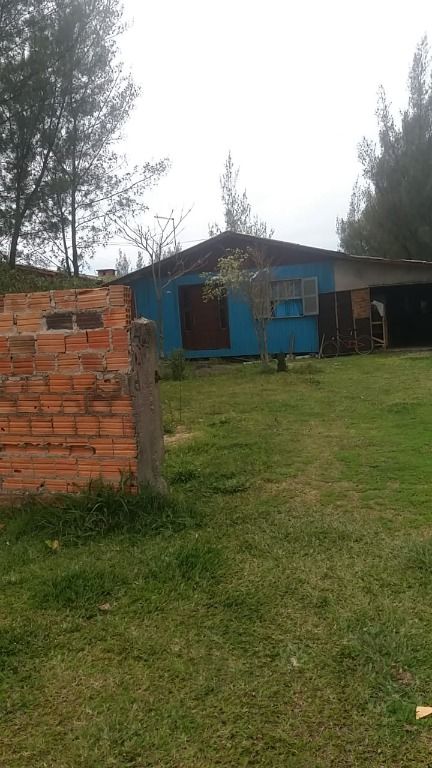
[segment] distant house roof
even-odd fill
[[[244,250],[257,247],[268,252],[269,259],[273,265],[279,265],[302,262],[326,261],[335,259],[356,262],[379,263],[393,265],[402,263],[407,266],[411,264],[424,265],[431,267],[431,262],[410,260],[398,260],[352,255],[339,251],[314,247],[270,238],[266,238],[226,231],[172,255],[161,261],[161,276],[167,276],[171,274],[209,271],[215,268],[219,259],[228,250]],[[129,284],[152,273],[152,265],[148,265],[140,269],[114,280],[110,284],[121,283]]]
[[[31,274],[39,275],[43,277],[55,279],[61,277],[67,277],[66,273],[62,271],[45,268],[36,266],[31,264],[16,263],[16,269]],[[88,279],[90,281],[94,281],[99,279],[97,275],[80,274],[80,278]]]

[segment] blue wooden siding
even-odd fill
[[[227,349],[186,351],[186,355],[191,358],[198,357],[250,356],[258,355],[259,351],[251,313],[247,304],[236,297],[229,295],[228,302],[230,336],[231,346]],[[302,317],[276,318],[270,321],[268,327],[268,341],[270,353],[275,354],[281,351],[288,352],[290,348],[290,339],[294,336],[296,353],[316,353],[319,347],[318,332],[318,318],[314,316]],[[163,301],[164,331],[164,351],[167,356],[171,351],[182,347],[181,323],[177,288],[181,285],[204,283],[202,275],[194,273],[182,276],[168,285],[164,292]],[[319,293],[326,293],[334,291],[334,277],[332,262],[319,262],[280,266],[273,269],[273,280],[312,277],[317,277]],[[151,277],[138,279],[133,285],[138,315],[157,320],[157,304]]]

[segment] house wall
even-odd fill
[[[24,492],[72,492],[98,478],[117,485],[126,473],[133,484],[147,482],[160,487],[163,443],[159,394],[155,376],[157,362],[154,324],[148,321],[131,321],[131,290],[122,285],[102,289],[53,291],[25,294],[10,294],[0,297],[0,493]]]
[[[249,307],[237,297],[228,295],[228,304],[230,335],[230,349],[204,349],[185,352],[189,358],[202,357],[257,356],[259,352],[252,316]],[[276,354],[281,351],[289,352],[292,337],[295,341],[294,352],[299,353],[311,353],[318,352],[318,318],[313,316],[294,318],[278,318],[270,321],[268,327],[268,341],[270,353]],[[164,352],[167,356],[171,351],[182,347],[181,323],[179,306],[178,289],[179,285],[202,284],[206,280],[201,274],[191,273],[178,278],[168,285],[164,292],[163,301],[164,333]],[[326,293],[334,291],[334,275],[332,262],[313,262],[275,267],[272,276],[273,280],[311,277],[316,276],[318,280],[319,293]],[[135,296],[137,315],[157,320],[157,302],[151,277],[137,279],[132,285]]]
[[[432,264],[423,264],[401,262],[397,263],[380,260],[364,260],[359,258],[358,261],[354,259],[335,259],[334,272],[335,292],[371,287],[377,287],[393,285],[432,283]]]

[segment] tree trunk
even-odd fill
[[[9,263],[10,267],[14,268],[16,267],[17,249],[20,233],[21,228],[20,219],[16,217],[15,221],[11,241],[9,255]]]
[[[71,277],[71,268],[69,255],[69,251],[66,237],[65,218],[62,204],[60,195],[57,195],[57,202],[60,212],[63,248],[65,257],[65,265],[66,271],[69,277]]]
[[[79,277],[79,257],[77,245],[77,236],[76,227],[77,223],[76,218],[76,192],[75,183],[73,182],[71,197],[71,227],[72,249],[72,257],[73,271],[74,277]]]
[[[259,352],[261,361],[264,365],[268,365],[269,361],[268,349],[267,332],[267,321],[262,319],[257,319],[255,324],[258,343]]]
[[[164,356],[164,335],[163,312],[163,289],[160,285],[156,291],[157,303],[157,319],[158,341],[158,347],[159,355],[162,359]]]
[[[10,267],[15,268],[16,266],[17,253],[18,243],[21,231],[22,222],[21,205],[20,180],[20,175],[18,175],[16,191],[15,192],[15,206],[13,228],[9,252],[9,263]]]
[[[72,250],[72,260],[74,277],[79,277],[79,257],[77,243],[77,206],[76,202],[77,182],[77,165],[76,158],[77,136],[77,123],[76,118],[74,118],[72,144],[72,173],[71,196],[71,228]]]

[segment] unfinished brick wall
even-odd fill
[[[157,361],[154,325],[147,321],[131,321],[131,290],[124,286],[111,286],[106,288],[77,290],[56,290],[42,293],[10,294],[0,297],[0,493],[31,491],[65,492],[74,491],[98,478],[117,484],[123,475],[129,475],[134,483],[143,482],[159,485],[163,446],[159,396],[155,376]]]

